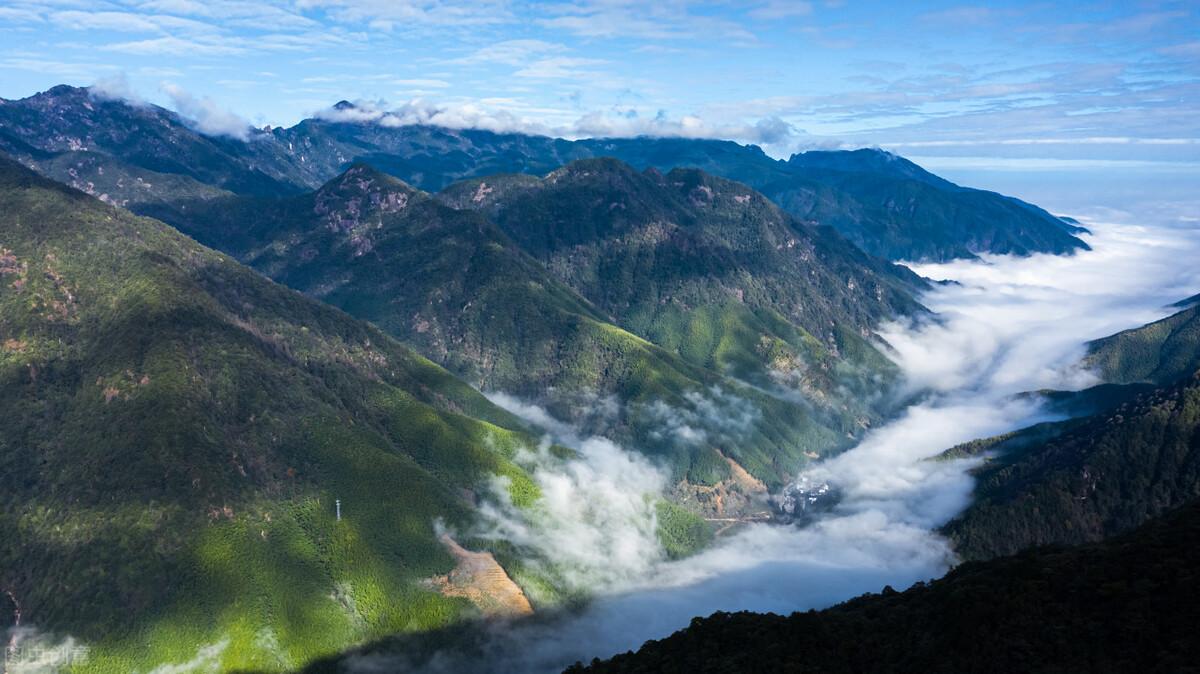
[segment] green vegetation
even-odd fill
[[[1037,549],[1016,556],[959,566],[943,578],[899,592],[888,588],[825,610],[790,614],[719,613],[692,621],[690,626],[664,639],[645,643],[638,651],[567,670],[600,674],[775,671],[800,672],[1056,672],[1193,671],[1200,647],[1193,630],[1200,619],[1200,606],[1195,600],[1200,587],[1200,504],[1193,503],[1112,541],[1073,548]]]
[[[389,633],[435,629],[476,613],[469,601],[441,597],[420,580],[449,570],[454,562],[435,538],[435,521],[466,527],[475,516],[463,490],[483,488],[497,474],[509,476],[515,503],[530,503],[538,488],[511,459],[518,445],[534,443],[519,421],[446,372],[369,325],[268,281],[158,222],[132,216],[0,159],[0,418],[6,419],[0,447],[0,584],[20,602],[24,621],[58,638],[75,637],[92,647],[78,671],[123,672],[190,660],[207,651],[223,669],[283,671]],[[343,519],[334,518],[334,499],[341,499]]]
[[[1035,545],[1094,541],[1132,529],[1148,519],[1200,496],[1200,372],[1172,386],[1161,388],[1101,414],[1055,426],[1036,427],[982,444],[999,456],[978,469],[974,501],[970,508],[943,528],[960,555],[967,559],[984,559],[1015,552]]]
[[[768,483],[777,483],[812,456],[838,450],[883,414],[880,393],[894,381],[896,369],[869,341],[869,327],[891,312],[920,310],[908,292],[920,284],[913,276],[862,254],[833,234],[799,225],[747,189],[691,172],[700,194],[715,185],[721,208],[700,208],[683,192],[613,161],[574,164],[563,172],[582,180],[543,191],[543,180],[513,174],[459,184],[435,198],[359,163],[315,192],[281,200],[239,197],[202,199],[152,211],[203,243],[225,250],[276,280],[372,322],[478,386],[535,399],[557,415],[661,457],[676,478],[708,483],[727,477],[728,466],[714,455],[718,446]],[[548,214],[540,221],[523,215],[525,236],[539,226],[562,232],[586,220],[594,231],[615,231],[627,222],[580,206],[594,202],[593,191],[604,189],[639,212],[626,215],[638,229],[662,221],[695,222],[696,234],[662,244],[656,257],[610,237],[576,246],[576,260],[610,260],[613,269],[593,269],[582,278],[554,260],[534,259],[545,251],[487,219],[503,196],[533,196],[532,209]],[[615,414],[593,418],[587,397],[618,402]],[[681,415],[696,432],[682,440],[669,420]],[[745,418],[729,428],[723,415]],[[519,216],[503,216],[502,226]]]
[[[814,404],[837,432],[853,435],[879,417],[879,395],[895,377],[895,368],[870,342],[871,330],[884,318],[921,311],[910,295],[924,283],[906,270],[862,254],[830,230],[798,223],[748,187],[692,170],[639,173],[616,160],[579,160],[539,180],[526,176],[501,176],[467,180],[444,189],[437,198],[456,207],[481,209],[554,275],[623,327],[659,345],[693,365],[724,374],[768,390],[792,389]]]
[[[972,506],[942,529],[965,559],[982,559],[1013,553],[1036,544],[1093,542],[1131,529],[1152,517],[1200,496],[1200,344],[1195,306],[1165,319],[1092,342],[1085,362],[1110,383],[1077,392],[1043,392],[1050,410],[1076,417],[1064,422],[1043,424],[1001,436],[975,441],[946,451],[945,459],[986,454],[990,459],[976,471],[977,482]]]
[[[1167,384],[1190,374],[1200,367],[1200,306],[1192,306],[1171,316],[1139,328],[1131,329],[1091,343],[1085,365],[1095,369],[1104,381],[1112,383],[1144,383]]]
[[[712,540],[713,532],[710,526],[701,517],[678,505],[665,500],[656,503],[658,534],[669,557],[675,559],[685,557],[698,551],[704,547]]]

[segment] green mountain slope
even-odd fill
[[[972,506],[943,528],[961,555],[971,560],[1012,553],[1033,545],[1094,541],[1132,528],[1149,518],[1194,498],[1200,491],[1200,355],[1194,306],[1168,318],[1093,342],[1083,362],[1109,383],[1078,392],[1045,392],[1049,410],[1077,417],[1067,421],[1043,424],[998,437],[975,441],[947,451],[947,458],[987,454],[989,461],[976,471],[977,482]]]
[[[1149,383],[1166,384],[1188,375],[1200,367],[1200,306],[1194,305],[1171,316],[1139,328],[1131,329],[1091,343],[1083,364],[1095,370],[1104,381],[1114,383]],[[1187,306],[1189,299],[1179,305]]]
[[[235,197],[195,202],[182,209],[158,211],[165,219],[202,242],[227,251],[276,280],[371,321],[479,386],[537,400],[560,416],[665,458],[678,478],[709,485],[728,476],[730,466],[716,452],[722,450],[760,478],[775,484],[815,454],[840,449],[861,426],[857,417],[831,405],[814,412],[806,402],[773,396],[731,379],[719,369],[692,362],[613,323],[613,318],[557,279],[479,212],[455,209],[361,163],[313,193],[280,200]],[[892,375],[892,365],[858,337],[852,343],[864,351],[872,375]],[[730,427],[721,416],[745,415],[745,422]],[[619,405],[600,405],[611,414],[596,415],[598,404],[610,398]],[[754,324],[752,339],[763,339],[764,328]]]
[[[288,670],[366,639],[441,626],[478,612],[466,599],[443,597],[420,581],[453,568],[455,559],[436,540],[435,521],[464,526],[474,517],[470,492],[505,474],[518,504],[536,498],[536,486],[509,458],[518,445],[535,442],[517,421],[445,371],[363,322],[270,282],[156,221],[132,216],[0,158],[0,485],[0,588],[21,604],[22,624],[35,626],[51,641],[72,637],[91,648],[81,671],[128,672],[211,654],[223,669]],[[343,518],[336,522],[333,501],[340,498]]]
[[[836,389],[849,387],[844,400],[830,401],[835,406],[863,400],[880,387],[876,377],[891,370],[870,342],[873,328],[888,317],[921,311],[911,294],[925,283],[906,270],[862,254],[831,230],[798,223],[751,189],[698,171],[680,169],[664,175],[652,170],[642,173],[612,159],[577,161],[538,180],[527,176],[504,176],[466,181],[447,188],[438,197],[458,207],[476,207],[488,213],[507,234],[559,278],[624,327],[676,353],[693,364],[729,374],[767,389],[786,384],[819,403],[837,397]]]
[[[567,670],[573,672],[642,673],[778,671],[797,672],[1067,672],[1194,671],[1200,647],[1192,632],[1200,614],[1195,598],[1200,589],[1200,506],[1194,502],[1180,510],[1146,524],[1134,532],[1107,542],[1071,548],[1041,549],[983,563],[966,563],[938,580],[899,593],[889,588],[822,611],[783,615],[743,613],[719,613],[694,620],[690,626],[662,640],[648,642],[635,652]]]
[[[974,502],[965,512],[943,528],[961,556],[972,560],[1008,554],[1036,545],[1094,541],[1132,529],[1148,519],[1200,496],[1200,372],[1171,386],[1157,389],[1107,412],[1043,433],[1045,441],[1028,431],[1013,438],[1003,438],[986,448],[998,455],[978,470]]]
[[[695,168],[752,186],[796,217],[833,226],[866,251],[890,259],[943,260],[986,252],[1024,254],[1035,252],[1063,253],[1087,247],[1074,235],[1080,229],[1031,205],[1009,197],[954,185],[892,154],[875,150],[803,153],[785,161],[773,159],[754,146],[704,139],[652,138],[566,140],[539,136],[375,122],[380,113],[345,102],[289,128],[247,130],[245,139],[206,136],[188,127],[176,114],[149,104],[126,104],[83,89],[61,86],[24,99],[0,102],[0,148],[50,176],[133,208],[180,201],[170,190],[181,188],[187,201],[202,187],[246,194],[291,194],[320,187],[355,161],[364,161],[423,190],[437,191],[460,179],[504,173],[544,174],[577,159],[612,156],[641,169]],[[129,173],[134,179],[121,181],[75,177],[93,161],[114,165],[110,173]]]

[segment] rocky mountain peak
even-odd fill
[[[327,183],[314,194],[314,213],[322,217],[327,227],[333,231],[348,232],[357,230],[369,221],[378,223],[380,215],[403,211],[412,202],[426,196],[401,180],[383,173],[364,163],[359,162],[354,164],[340,175]]]

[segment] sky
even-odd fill
[[[453,125],[576,136],[652,134],[719,137],[760,144],[776,157],[812,147],[879,146],[904,154],[952,178],[984,177],[1019,194],[1047,192],[1043,175],[1069,173],[1085,188],[1089,172],[1101,178],[1096,194],[1106,196],[1122,171],[1138,175],[1140,184],[1189,191],[1200,177],[1200,9],[1196,2],[1026,2],[981,4],[758,0],[754,2],[598,0],[535,2],[433,0],[7,0],[0,2],[0,98],[21,98],[59,83],[106,86],[186,112],[219,111],[259,125],[290,125],[343,99],[402,109]]]

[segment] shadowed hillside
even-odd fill
[[[1200,648],[1192,627],[1200,617],[1200,606],[1194,601],[1200,589],[1200,505],[1193,503],[1109,542],[1070,548],[1043,548],[987,562],[963,564],[942,578],[898,593],[890,588],[823,610],[784,616],[747,613],[721,614],[695,619],[689,627],[662,640],[648,642],[636,652],[573,668],[569,672],[626,673],[741,672],[751,671],[828,672],[1066,672],[1195,671]]]

